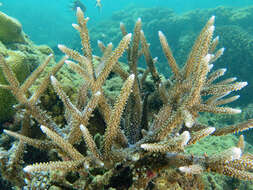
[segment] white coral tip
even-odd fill
[[[61,44],[58,44],[58,48],[61,50],[63,50],[61,49],[65,47],[65,46]]]
[[[125,38],[129,39],[130,40],[132,36],[132,33],[130,33],[126,35]]]
[[[191,173],[191,169],[190,168],[186,166],[181,166],[183,167],[179,167],[179,170],[184,173]]]
[[[242,88],[248,85],[248,82],[241,82],[240,85],[241,89]]]
[[[30,165],[26,166],[24,169],[23,167],[24,172],[30,173],[32,171],[33,167]]]
[[[216,127],[209,127],[208,130],[209,134],[213,133],[216,129],[214,128]]]
[[[185,146],[188,142],[190,139],[190,135],[189,131],[185,131],[180,135],[183,139],[182,145]]]
[[[239,159],[240,158],[242,153],[241,149],[237,147],[233,147],[231,150],[231,155],[232,153],[231,158],[232,160]]]
[[[100,96],[101,94],[100,90],[99,92],[98,90],[95,94],[95,96]]]
[[[241,109],[232,109],[232,111],[231,109],[232,113],[236,114],[240,114],[242,112]]]
[[[146,150],[147,149],[151,147],[147,144],[141,144],[141,146],[140,147]]]
[[[40,127],[43,132],[47,129],[45,126],[41,125],[41,127]],[[51,77],[52,77],[52,76],[51,75]]]
[[[161,36],[163,36],[163,32],[162,31],[158,31],[158,35]]]
[[[81,123],[80,128],[80,129],[84,134],[86,131],[86,127],[84,127]]]
[[[57,80],[52,74],[50,77],[52,83],[55,83]]]
[[[67,60],[63,61],[67,64],[69,64],[73,63],[73,62],[69,60]]]
[[[78,28],[80,26],[78,24],[74,23],[72,23],[72,27],[74,28]]]
[[[224,74],[227,70],[227,68],[222,68],[221,70],[223,73]]]
[[[214,22],[215,18],[214,14],[209,20],[209,21]]]
[[[132,73],[129,77],[130,80],[134,80],[135,79],[135,75],[133,74]]]
[[[208,66],[208,70],[210,71],[213,67],[215,65],[211,64],[209,65]]]
[[[211,58],[211,54],[207,54],[203,59],[204,59],[204,61],[208,63],[209,62]]]

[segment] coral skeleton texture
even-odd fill
[[[0,55],[0,66],[9,85],[1,85],[0,87],[11,91],[20,104],[16,107],[24,109],[24,121],[19,133],[4,129],[4,133],[19,140],[19,144],[8,153],[0,155],[2,176],[15,185],[21,187],[43,189],[45,185],[33,183],[33,178],[48,175],[46,182],[47,187],[57,186],[62,189],[107,189],[111,187],[116,188],[121,185],[123,189],[144,189],[148,187],[151,181],[159,181],[164,175],[171,179],[166,183],[176,184],[184,189],[188,186],[178,182],[178,176],[189,179],[184,181],[185,184],[192,180],[195,184],[194,189],[204,189],[198,177],[204,172],[214,172],[244,180],[253,180],[253,156],[243,152],[244,146],[244,140],[241,136],[237,147],[232,147],[221,153],[200,156],[190,155],[184,152],[185,148],[210,135],[220,136],[251,128],[253,124],[253,119],[239,124],[217,129],[213,126],[203,126],[197,120],[200,112],[208,112],[220,114],[238,114],[242,110],[224,106],[220,106],[236,100],[238,96],[228,96],[230,92],[239,90],[246,86],[248,82],[236,82],[232,79],[214,82],[225,73],[224,69],[213,70],[213,63],[223,54],[224,48],[215,51],[219,38],[213,38],[215,28],[214,24],[215,16],[211,17],[203,28],[195,42],[184,66],[180,68],[173,56],[172,52],[163,33],[159,30],[158,35],[164,54],[173,73],[171,77],[164,82],[155,67],[156,59],[152,58],[147,41],[141,27],[141,19],[137,20],[133,34],[127,32],[123,23],[119,24],[123,37],[117,47],[113,50],[111,42],[107,46],[98,40],[98,45],[103,53],[101,57],[93,56],[87,26],[88,18],[85,18],[81,9],[77,8],[77,23],[72,26],[80,33],[82,48],[82,54],[63,45],[57,46],[66,56],[53,67],[33,94],[29,93],[29,89],[44,70],[53,56],[51,55],[21,85],[6,62],[4,56]],[[67,125],[62,127],[58,126],[50,116],[38,106],[39,98],[45,91],[50,83],[63,104],[68,116]],[[84,84],[80,86],[81,99],[74,104],[64,91],[56,76],[57,71],[65,64],[72,70],[83,78]],[[26,149],[25,144],[50,152],[55,151],[59,160],[28,165],[23,168],[23,154]],[[113,105],[110,105],[102,87],[111,72],[118,74],[124,81],[121,91]],[[105,131],[99,143],[90,131],[89,121],[96,109],[105,122]],[[46,138],[31,139],[29,122],[35,118]],[[161,100],[162,104],[156,113],[148,109],[154,94]],[[144,56],[147,67],[146,71],[141,76],[138,72],[137,64],[141,56]],[[126,51],[129,70],[125,71],[120,66],[118,60],[122,55]],[[155,92],[144,92],[148,74],[151,77]],[[123,175],[127,177],[127,181],[123,184],[117,184],[117,180]],[[74,175],[73,180],[67,181],[68,175]],[[82,148],[83,144],[85,141],[86,149]],[[95,68],[94,61],[99,62]]]

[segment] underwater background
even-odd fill
[[[68,43],[75,31],[67,26],[76,21],[74,12],[71,8],[71,0],[57,0],[53,1],[47,0],[40,1],[28,0],[3,0],[1,10],[7,14],[18,19],[22,24],[25,31],[35,43],[40,44],[46,43],[52,46],[61,43]],[[100,11],[95,5],[96,4],[95,0],[82,0],[83,4],[87,7],[86,15],[91,18],[89,25],[93,26],[103,21],[113,19],[111,17],[115,12],[123,10],[129,7],[134,8],[150,8],[152,7],[172,9],[175,13],[182,14],[188,11],[199,9],[205,9],[214,8],[220,6],[234,7],[237,8],[253,5],[252,0],[246,0],[242,1],[236,0],[219,0],[215,1],[211,0],[186,0],[188,1],[176,0],[169,1],[163,0],[102,0],[102,7]],[[156,19],[155,14],[153,18]]]
[[[94,54],[100,53],[97,47],[97,40],[101,40],[105,43],[113,42],[113,44],[117,44],[120,40],[121,34],[119,27],[120,22],[125,23],[130,30],[138,17],[143,18],[144,28],[148,39],[153,46],[151,48],[154,55],[158,56],[160,62],[165,62],[165,59],[161,52],[161,48],[158,43],[157,30],[167,31],[165,33],[168,37],[169,43],[178,61],[184,62],[192,45],[183,42],[190,40],[187,37],[191,37],[193,43],[202,26],[208,18],[212,15],[216,16],[217,35],[222,35],[221,40],[225,40],[222,46],[227,47],[225,54],[219,62],[219,66],[227,67],[229,62],[228,73],[234,74],[236,76],[244,74],[244,79],[251,83],[252,79],[248,79],[251,73],[249,67],[252,59],[251,55],[247,56],[241,56],[244,52],[245,47],[249,50],[252,46],[251,37],[253,33],[251,24],[249,24],[252,14],[253,0],[247,0],[242,1],[234,0],[223,0],[219,1],[207,0],[203,1],[199,0],[191,0],[187,1],[177,0],[170,1],[160,0],[136,0],[102,0],[102,8],[97,8],[95,0],[85,0],[81,1],[86,8],[85,15],[91,18],[88,24],[90,31]],[[72,0],[57,0],[53,1],[47,0],[40,1],[26,0],[21,1],[17,0],[3,0],[0,9],[8,15],[18,19],[22,24],[24,31],[35,44],[47,44],[54,50],[59,59],[61,55],[57,47],[58,44],[67,44],[72,48],[77,49],[81,48],[78,35],[74,29],[69,26],[76,21]],[[233,39],[239,43],[240,39],[234,39],[228,33],[234,34],[228,27],[231,27],[245,37],[243,47],[239,47],[239,44],[231,44]],[[251,99],[251,92],[253,95],[253,88],[251,84],[247,90],[247,94],[243,94],[241,99],[237,103],[247,104]],[[164,74],[169,74],[168,67],[164,67],[163,63],[158,65]],[[229,30],[221,33],[219,27],[225,27]],[[243,63],[245,67],[236,68],[236,65]],[[227,63],[223,62],[224,56],[231,59],[229,61],[225,58]],[[237,55],[232,61],[231,53],[235,56],[235,51]],[[222,33],[226,33],[225,37]]]
[[[88,24],[90,31],[94,54],[100,53],[97,47],[97,40],[101,40],[105,43],[113,42],[113,44],[117,44],[120,40],[121,34],[119,27],[119,22],[124,22],[130,30],[134,25],[135,21],[138,17],[142,18],[144,25],[144,30],[147,34],[147,38],[153,46],[151,47],[153,54],[157,56],[161,62],[165,62],[165,58],[161,53],[161,49],[158,43],[157,30],[167,31],[165,33],[168,37],[169,43],[177,59],[183,63],[187,56],[192,44],[185,44],[186,38],[191,36],[193,42],[202,26],[211,15],[216,15],[216,24],[217,28],[227,26],[232,27],[243,35],[250,39],[253,34],[252,27],[248,22],[251,18],[251,4],[253,7],[253,0],[247,0],[242,1],[234,0],[223,0],[219,1],[207,0],[203,1],[199,0],[191,0],[187,1],[177,0],[170,1],[160,0],[136,0],[102,0],[102,8],[97,8],[95,0],[84,0],[81,1],[86,8],[85,15],[91,18]],[[73,1],[69,0],[57,0],[53,1],[47,0],[40,1],[26,0],[21,1],[17,0],[3,0],[0,9],[8,15],[18,19],[22,24],[23,30],[35,44],[47,44],[57,53],[61,54],[57,47],[58,44],[66,44],[75,49],[81,49],[78,35],[74,29],[68,26],[76,22],[75,13],[73,10]],[[236,44],[232,44],[236,48],[232,48],[230,43],[233,37],[227,34],[225,36],[216,30],[217,35],[223,35],[221,39],[228,38],[222,45],[227,48],[224,56],[230,57],[235,51],[238,54],[245,51]],[[236,64],[233,60],[229,61],[225,59],[229,64],[228,72],[235,70],[233,74],[237,76],[243,73],[247,76],[246,80],[250,75],[248,67],[242,67],[241,72],[235,69],[236,65],[242,64],[241,59],[236,59]],[[241,103],[246,104],[251,100],[250,95],[243,95]],[[244,56],[244,65],[249,65],[252,57]],[[159,64],[163,73],[169,73],[168,67],[164,68],[163,64]],[[247,46],[253,47],[247,38],[247,44],[243,44],[244,48]],[[249,87],[249,91],[253,93],[253,87]],[[220,59],[219,62],[223,62],[222,66],[228,66]],[[228,32],[233,33],[229,28]],[[235,65],[233,68],[231,64]],[[242,58],[239,54],[238,57]]]
[[[245,0],[241,1],[237,0],[101,0],[102,7],[96,7],[96,0],[80,0],[86,8],[85,15],[90,18],[88,25],[93,54],[97,55],[101,55],[100,49],[97,46],[97,41],[100,40],[107,44],[111,42],[116,46],[122,38],[120,27],[120,21],[124,23],[128,32],[132,32],[137,18],[142,18],[142,28],[146,36],[147,40],[150,44],[151,54],[158,57],[158,61],[156,65],[159,71],[166,77],[170,76],[171,72],[161,48],[157,33],[159,30],[163,31],[166,37],[178,64],[182,66],[186,59],[197,36],[206,22],[212,15],[216,15],[215,28],[215,36],[220,36],[220,40],[219,47],[225,47],[224,55],[214,64],[219,68],[227,68],[226,77],[238,77],[238,81],[247,81],[249,85],[240,91],[240,99],[230,104],[228,106],[241,108],[244,112],[238,115],[213,117],[213,114],[203,114],[200,120],[210,126],[222,126],[240,122],[253,117],[253,21],[253,0]],[[76,22],[75,8],[72,0],[0,0],[1,3],[0,10],[6,14],[17,19],[22,24],[22,28],[24,32],[33,43],[37,45],[47,45],[54,51],[56,60],[59,60],[63,55],[58,48],[58,44],[63,44],[73,49],[78,50],[82,49],[79,35],[71,25]],[[216,176],[214,179],[222,181],[219,185],[220,189],[253,189],[252,182],[240,184],[239,180],[228,178],[221,178]],[[0,131],[11,123],[13,119],[12,109],[4,111],[0,105]],[[253,151],[253,132],[249,131],[240,133],[245,135],[245,139],[249,144],[248,151]],[[7,182],[0,181],[0,189],[11,189]],[[202,144],[202,148],[198,150],[203,152],[210,143],[217,143],[212,140]],[[234,142],[225,138],[223,138],[225,148]],[[144,58],[141,58],[141,63],[137,66],[145,67]],[[126,54],[119,60],[126,61]],[[52,112],[54,112],[53,105],[48,105]],[[29,164],[33,158],[25,158]],[[64,114],[60,111],[58,115]],[[44,96],[42,101],[46,101]],[[16,102],[11,100],[13,104]]]

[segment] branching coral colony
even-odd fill
[[[10,90],[19,102],[19,106],[25,109],[23,125],[19,133],[4,129],[5,133],[18,139],[20,143],[7,153],[1,153],[1,175],[17,186],[23,186],[36,189],[54,186],[64,189],[107,189],[111,187],[118,189],[144,189],[148,187],[151,181],[164,176],[165,183],[176,184],[183,189],[189,189],[190,185],[194,189],[201,189],[200,174],[204,172],[214,172],[245,180],[253,180],[253,174],[248,171],[253,169],[253,155],[243,153],[244,142],[241,136],[237,147],[232,147],[223,152],[212,155],[195,156],[183,153],[186,147],[209,135],[219,136],[247,129],[253,126],[253,120],[249,120],[243,123],[218,129],[200,124],[196,120],[199,112],[206,112],[228,114],[239,114],[241,110],[219,106],[236,100],[239,96],[225,97],[232,91],[236,91],[246,86],[248,82],[235,82],[235,77],[214,83],[216,79],[225,74],[225,69],[212,70],[213,63],[223,54],[224,48],[214,52],[219,40],[218,36],[212,40],[214,29],[214,16],[210,18],[197,39],[183,68],[179,68],[171,52],[164,35],[160,30],[158,34],[163,50],[173,73],[172,77],[166,81],[162,81],[154,65],[156,60],[151,57],[149,46],[141,29],[141,19],[137,20],[134,30],[132,43],[131,41],[132,34],[127,34],[124,24],[120,25],[123,37],[117,48],[112,51],[112,44],[105,45],[99,40],[98,44],[103,53],[102,57],[93,56],[90,45],[88,32],[86,25],[88,18],[84,18],[83,12],[78,7],[77,12],[78,24],[73,24],[74,28],[80,33],[83,55],[63,45],[59,45],[59,49],[67,55],[45,76],[36,92],[28,97],[28,90],[44,69],[52,57],[51,54],[44,63],[36,69],[22,85],[18,81],[12,71],[6,63],[4,56],[0,57],[1,68],[9,84],[0,87]],[[61,128],[36,104],[48,85],[50,81],[70,116],[66,119],[68,123],[65,127]],[[80,88],[80,97],[76,104],[73,104],[63,90],[60,83],[54,76],[64,63],[83,78],[84,83]],[[49,152],[55,149],[61,160],[29,165],[22,169],[22,157],[26,144]],[[109,104],[102,87],[111,71],[118,74],[125,81],[118,97],[113,106]],[[105,121],[106,129],[100,143],[93,138],[88,128],[89,120],[94,109],[98,110]],[[40,129],[49,138],[45,140],[28,137],[30,129],[29,121],[30,117],[35,119],[40,125]],[[162,102],[160,110],[151,117],[152,113],[148,108],[152,94],[158,94]],[[143,54],[148,68],[142,75],[138,75],[137,66],[138,59]],[[129,72],[122,69],[118,63],[118,59],[123,53],[126,49],[129,68]],[[148,74],[150,74],[155,88],[154,92],[145,92],[145,83]],[[88,151],[84,151],[79,143],[84,141]],[[98,61],[100,66],[94,67],[94,61]],[[125,181],[120,183],[122,177]]]

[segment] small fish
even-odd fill
[[[100,12],[102,7],[101,0],[96,0],[96,8],[97,6]]]
[[[79,0],[74,0],[71,4],[71,6],[70,6],[73,11],[76,11],[76,8],[79,7],[80,7],[80,8],[84,13],[86,10],[86,6]]]

